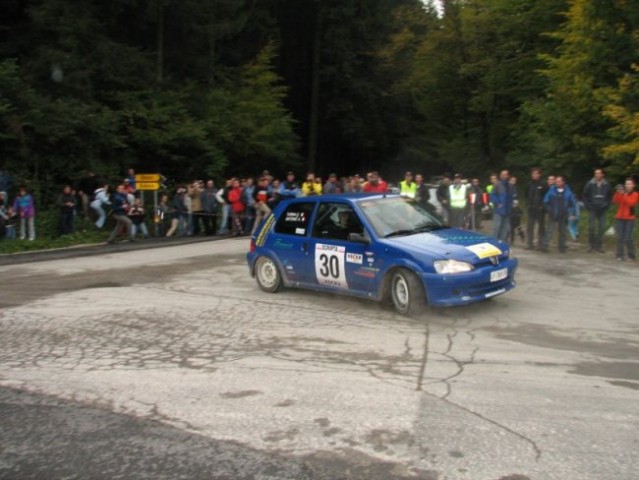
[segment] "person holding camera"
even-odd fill
[[[618,261],[624,261],[627,253],[628,260],[636,261],[635,246],[633,240],[633,231],[636,218],[637,205],[639,204],[639,193],[635,191],[636,184],[634,178],[627,178],[624,185],[617,185],[615,193],[613,197],[613,201],[618,207],[615,217],[617,238],[617,242],[616,257]]]

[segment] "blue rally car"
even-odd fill
[[[313,289],[381,300],[389,299],[400,314],[416,314],[427,303],[433,306],[454,306],[484,300],[506,292],[515,287],[514,277],[518,262],[511,256],[508,244],[474,232],[446,227],[436,218],[413,202],[396,195],[366,194],[349,194],[298,198],[280,203],[262,223],[251,240],[250,251],[247,256],[250,271],[261,289],[268,292],[276,292],[283,286]]]

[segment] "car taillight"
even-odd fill
[[[250,251],[251,253],[255,252],[256,248],[255,241],[252,237],[251,239],[250,244]]]

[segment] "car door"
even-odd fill
[[[348,203],[332,202],[320,202],[314,221],[309,245],[308,268],[309,274],[314,276],[314,283],[323,288],[340,289],[363,295],[367,295],[374,290],[376,283],[376,273],[369,265],[366,259],[369,252],[369,244],[349,240],[349,234],[359,234],[363,239],[366,233],[360,218]]]
[[[283,272],[288,282],[304,284],[315,283],[314,277],[309,271],[309,266],[312,262],[309,258],[312,252],[309,246],[309,239],[310,233],[309,228],[313,211],[316,205],[315,201],[305,201],[301,202],[292,202],[278,217],[274,230],[275,235],[270,238],[268,247],[276,255],[283,267]]]

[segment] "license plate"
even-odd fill
[[[490,279],[491,282],[494,282],[502,280],[508,277],[508,270],[509,269],[505,268],[503,269],[502,269],[491,272]]]

